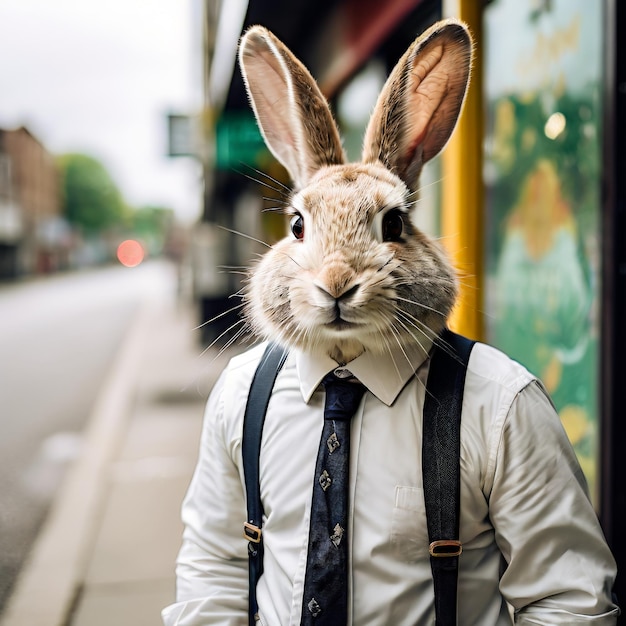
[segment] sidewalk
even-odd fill
[[[87,428],[84,452],[69,473],[0,623],[4,626],[150,626],[160,624],[160,610],[174,600],[174,561],[181,541],[180,505],[196,461],[204,403],[227,358],[214,359],[214,352],[202,356],[191,308],[177,301],[173,294],[161,294],[146,302],[136,317],[97,402]]]

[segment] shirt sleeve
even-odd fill
[[[223,392],[226,375],[222,374],[210,396],[204,418],[198,463],[182,507],[182,519],[184,524],[183,543],[178,556],[176,572],[177,584],[176,602],[163,610],[162,619],[166,626],[248,626],[248,567],[247,544],[243,536],[243,524],[246,518],[245,498],[238,468],[233,455],[240,449],[226,444]]]
[[[504,422],[498,450],[493,486],[489,498],[490,515],[495,530],[497,542],[506,562],[500,585],[501,592],[515,611],[515,623],[521,625],[615,624],[620,610],[612,603],[611,591],[616,572],[615,563],[606,543],[594,510],[589,500],[584,476],[554,408],[541,385],[533,381],[517,395]]]

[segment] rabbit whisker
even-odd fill
[[[432,340],[433,344],[435,344],[445,351],[448,355],[458,362],[462,362],[450,344],[442,339],[440,335],[438,335],[418,320],[413,320],[423,326],[423,329],[415,325],[415,329],[421,332]],[[405,319],[409,324],[413,325],[413,321],[407,318],[408,314],[405,313]],[[425,329],[430,332],[426,334]]]
[[[251,168],[255,173],[268,179],[277,185],[277,186],[270,185],[267,181],[255,177],[241,170],[234,170],[239,174],[251,181],[256,183],[281,195],[286,196],[291,193],[291,190],[280,182],[268,175],[254,168]]]
[[[419,302],[399,296],[396,296],[396,300],[397,300],[411,304],[423,309],[431,311],[443,317],[446,317],[442,312],[434,308]]]
[[[426,385],[422,380],[418,374],[418,370],[414,370],[413,375],[412,375],[425,390],[427,391]],[[410,333],[416,340],[418,343],[421,349],[426,353],[427,353],[423,346],[412,333]],[[412,367],[412,364],[409,360],[409,363]],[[398,338],[397,341],[399,341]],[[407,359],[408,361],[408,356]]]
[[[269,180],[279,186],[283,190],[289,194],[291,193],[292,189],[287,185],[286,185],[277,179],[262,171],[255,168],[251,166],[247,166],[257,174]],[[262,182],[261,180],[256,182]]]
[[[286,198],[271,196],[264,196],[261,198],[265,201],[272,202],[276,202],[285,206],[289,205],[289,199],[285,197]]]
[[[465,275],[460,277],[459,278],[459,284],[468,289],[475,290],[477,289],[477,285],[474,283],[466,282],[464,279],[476,278],[472,275]]]
[[[405,351],[401,341],[400,340],[400,334],[398,330],[392,325],[390,329],[394,338],[404,357],[410,365],[410,360],[408,356]],[[391,358],[397,373],[400,378],[400,373],[398,365],[396,362],[391,346],[389,346],[389,350]]]
[[[248,328],[244,326],[237,331],[220,349],[214,360],[218,358],[235,343],[241,338],[241,336],[248,332]]]
[[[432,392],[429,392],[426,384],[420,377],[418,371],[419,371],[419,367],[418,370],[414,371],[413,376],[418,382],[425,390],[425,392],[430,394]],[[421,343],[418,342],[421,348],[424,349]]]
[[[438,179],[432,181],[425,185],[420,185],[419,189],[414,192],[410,195],[420,194],[423,190],[433,187],[442,183],[444,179],[443,177],[439,177]]]
[[[446,278],[443,276],[439,276],[435,277],[431,277],[430,279],[423,277],[420,278],[421,283],[428,285],[435,285],[437,286],[441,284],[450,285],[455,286],[458,281],[454,278]],[[405,276],[404,280],[399,280],[398,283],[400,285],[415,286],[415,280],[410,276]]]
[[[399,314],[426,338],[434,341],[440,336],[433,331],[430,327],[418,318],[412,315],[406,311],[399,310]]]
[[[242,303],[232,307],[224,311],[210,319],[191,329],[194,331],[198,330],[206,326],[227,315],[245,306],[246,304]]]
[[[391,264],[394,259],[394,257],[392,256],[390,256],[385,263],[376,270],[378,274],[378,272],[382,272],[387,266]]]
[[[253,241],[262,245],[272,250],[272,246],[265,242],[261,240],[241,232],[221,225],[216,225],[219,229],[235,234]]]
[[[299,264],[291,255],[287,254],[288,253],[284,251],[280,251],[281,254],[285,256],[292,261],[295,265],[301,269],[301,270],[306,271],[304,267]]]
[[[420,320],[411,315],[405,311],[400,311],[401,317],[414,329],[426,338],[435,343],[439,340],[439,335],[436,333]],[[417,337],[412,333],[411,333],[414,339],[418,341]],[[420,346],[424,349],[424,348],[420,342]]]
[[[392,332],[394,333],[394,337],[399,346],[402,348],[399,337],[400,333],[396,327],[392,326]],[[423,387],[426,388],[426,385],[422,381],[422,379],[418,376],[417,371],[413,371],[413,377],[417,379],[418,383]],[[408,363],[412,366],[411,362],[406,354],[403,349],[403,353],[404,353]],[[393,359],[393,352],[390,345],[389,351]],[[422,345],[418,340],[419,345],[423,349]],[[410,336],[413,336],[412,332]]]
[[[237,275],[248,276],[250,272],[239,270],[238,270],[221,269],[218,273],[222,274]]]
[[[246,320],[241,319],[233,323],[230,327],[229,327],[221,333],[200,353],[199,358],[205,355],[219,340],[238,326],[243,325],[241,324],[246,324]]]
[[[275,192],[279,194],[283,194],[284,192],[282,189],[275,187],[264,181],[247,174],[244,172],[236,170],[239,174],[243,176],[247,179]]]
[[[421,333],[424,337],[428,338],[428,335],[421,329],[413,324],[410,320],[406,320],[407,324],[400,320],[397,320],[397,322],[415,341],[424,353],[427,353],[428,351],[416,335],[415,331]],[[410,330],[412,326],[415,330]]]

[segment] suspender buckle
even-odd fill
[[[261,542],[262,529],[258,527],[250,522],[244,522],[244,538],[253,543],[257,543],[257,544]]]
[[[453,557],[459,556],[462,552],[462,545],[460,541],[456,540],[438,540],[433,542],[429,546],[429,552],[431,556],[436,558]]]

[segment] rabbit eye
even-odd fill
[[[397,208],[389,211],[384,215],[382,228],[383,232],[383,241],[388,242],[397,242],[401,240],[404,228],[404,224],[402,214]]]
[[[290,225],[291,231],[295,238],[299,240],[302,240],[304,236],[304,222],[302,216],[297,214],[292,217]]]

